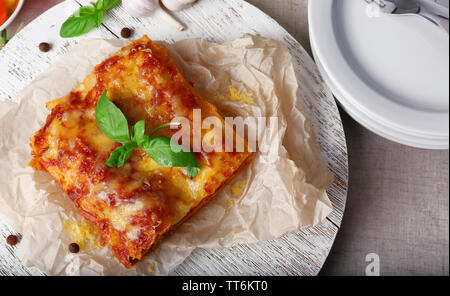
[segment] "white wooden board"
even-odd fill
[[[12,39],[0,53],[0,100],[13,100],[18,93],[61,55],[82,39],[91,38],[119,38],[121,29],[126,26],[134,29],[136,38],[147,33],[152,39],[172,42],[188,38],[199,37],[216,42],[222,42],[236,39],[247,33],[272,38],[278,40],[287,46],[293,56],[297,75],[300,81],[305,81],[315,90],[313,95],[303,96],[301,83],[299,98],[314,125],[323,154],[335,176],[335,180],[328,193],[335,209],[328,218],[317,226],[292,233],[276,240],[247,245],[241,245],[226,249],[198,249],[171,274],[178,275],[317,275],[326,259],[339,229],[344,211],[347,191],[348,171],[347,152],[344,132],[337,107],[331,93],[325,85],[313,61],[300,44],[271,18],[247,2],[239,0],[201,0],[194,7],[175,14],[188,28],[183,33],[165,24],[163,20],[155,18],[139,19],[132,18],[120,6],[108,13],[102,26],[79,38],[63,39],[58,36],[59,29],[64,20],[81,5],[88,4],[90,0],[68,0],[52,8],[31,23]],[[0,275],[14,275],[41,274],[38,270],[23,267],[14,255],[14,248],[6,245],[3,238],[14,231],[0,222]],[[47,53],[39,53],[38,44],[44,41],[53,44],[53,49]]]

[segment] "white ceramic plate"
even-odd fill
[[[4,30],[16,17],[20,11],[24,3],[24,0],[19,0],[18,4],[12,15],[8,18],[6,22],[0,26],[0,32]]]
[[[345,100],[345,96],[340,93],[337,88],[332,85],[330,78],[326,74],[320,62],[316,60],[319,70],[326,75],[324,75],[324,79],[330,87],[341,106],[349,115],[373,132],[390,140],[410,146],[431,149],[443,149],[448,146],[448,138],[441,138],[443,139],[434,138],[426,137],[412,136],[393,129],[388,126],[383,126],[373,120],[369,117],[361,113],[354,107]]]
[[[435,149],[448,149],[449,91],[449,35],[422,18],[415,16],[378,15],[370,17],[367,13],[367,4],[363,1],[349,1],[323,0],[310,2],[309,11],[310,35],[315,58],[334,93],[341,104],[355,119],[371,130],[394,141],[417,147]]]

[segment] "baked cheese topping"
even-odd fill
[[[101,63],[78,87],[67,96],[46,105],[51,111],[45,124],[31,139],[33,159],[30,166],[50,173],[79,209],[81,214],[96,227],[105,242],[111,247],[116,257],[128,268],[134,265],[156,246],[160,238],[213,196],[248,163],[251,157],[251,152],[207,152],[194,153],[200,165],[200,173],[191,180],[183,168],[169,168],[158,165],[142,149],[137,148],[122,168],[109,168],[105,164],[111,154],[120,144],[113,142],[103,135],[95,120],[96,103],[106,89],[107,95],[124,113],[131,126],[145,118],[147,133],[154,128],[181,116],[190,119],[192,128],[193,109],[201,109],[202,117],[215,116],[223,120],[214,106],[201,97],[192,85],[185,80],[165,49],[144,36]],[[159,131],[156,135],[170,137],[177,131],[167,128]],[[212,130],[203,130],[201,135],[211,134]]]

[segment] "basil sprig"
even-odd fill
[[[80,7],[77,11],[64,22],[60,30],[60,36],[64,38],[76,37],[84,34],[90,31],[95,27],[99,27],[103,20],[103,13],[113,8],[121,3],[121,0],[99,0],[95,3],[92,3],[93,6],[84,6]]]
[[[129,129],[127,120],[122,111],[111,102],[107,96],[105,91],[99,100],[97,104],[95,116],[97,123],[104,135],[113,141],[123,143],[127,143],[132,142],[129,133]]]
[[[112,152],[106,164],[109,167],[122,167],[136,148],[141,147],[157,163],[162,166],[169,167],[184,167],[188,176],[193,179],[199,173],[200,169],[198,162],[193,153],[182,146],[173,142],[167,137],[160,136],[151,138],[158,130],[171,125],[179,125],[179,123],[166,123],[156,128],[146,136],[145,131],[145,120],[138,121],[132,128],[130,134],[127,119],[119,108],[112,102],[108,98],[105,91],[102,95],[97,104],[95,115],[96,120],[99,127],[105,136],[112,140],[124,144]]]
[[[0,50],[7,44],[9,40],[7,38],[7,32],[5,28],[1,33],[0,46]]]

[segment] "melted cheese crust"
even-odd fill
[[[219,192],[225,184],[247,165],[252,157],[250,152],[205,152],[195,153],[201,169],[196,178],[190,179],[183,168],[169,168],[158,165],[139,147],[122,168],[109,168],[105,164],[111,152],[119,146],[102,134],[95,120],[96,103],[106,89],[109,98],[122,110],[131,126],[144,118],[146,122],[146,132],[179,116],[188,117],[192,125],[193,109],[202,109],[202,118],[215,115],[225,124],[215,107],[204,99],[192,85],[184,79],[178,68],[165,49],[145,36],[123,48],[116,54],[97,66],[93,72],[73,91],[67,96],[46,105],[51,111],[45,124],[31,139],[33,160],[29,164],[36,169],[47,171],[56,180],[78,208],[83,216],[94,225],[101,235],[103,243],[107,243],[123,265],[129,268],[138,262],[155,247],[162,237],[177,226]],[[159,131],[157,135],[171,137],[176,131],[167,128]],[[202,136],[214,131],[202,130]]]

